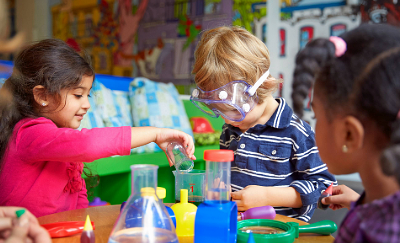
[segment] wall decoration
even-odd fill
[[[203,30],[225,25],[232,25],[232,20],[233,12],[232,8],[233,0],[149,0],[147,8],[142,20],[139,25],[138,30],[137,53],[146,53],[159,45],[161,39],[163,47],[156,50],[160,52],[152,60],[155,65],[155,71],[149,74],[148,69],[142,68],[138,68],[138,76],[144,76],[155,81],[168,82],[172,82],[179,85],[189,85],[193,83],[191,72],[194,60],[194,51],[201,32]],[[149,63],[143,64],[142,59],[137,58],[135,61],[137,66],[149,67]]]
[[[268,33],[267,12],[268,0],[62,0],[59,5],[53,6],[53,33],[55,37],[68,41],[72,44],[77,43],[80,48],[86,50],[92,57],[96,72],[108,74],[127,76],[142,76],[155,81],[166,82],[172,82],[178,85],[193,85],[192,69],[194,60],[194,51],[202,31],[220,26],[238,25],[244,27],[266,43],[271,52],[276,52],[271,71],[272,75],[285,77],[284,89],[280,89],[280,94],[291,103],[291,83],[295,54],[313,38],[338,35],[359,25],[362,16],[356,10],[371,14],[376,2],[388,9],[396,17],[395,11],[397,4],[389,1],[379,0],[371,1],[365,0],[360,8],[355,2],[360,0],[280,0],[280,10],[272,11],[268,14],[279,16],[274,27],[278,26],[278,32],[275,36]]]
[[[232,25],[237,26],[241,26],[245,28],[249,31],[253,33],[254,29],[254,25],[256,21],[260,21],[261,19],[266,17],[266,0],[233,0],[233,7],[234,15]]]
[[[279,32],[275,35],[268,33],[268,38],[275,38],[273,39],[268,39],[266,43],[271,53],[273,59],[271,73],[274,77],[284,77],[283,89],[280,88],[277,95],[285,98],[289,105],[291,105],[292,81],[294,66],[294,61],[297,53],[312,39],[320,37],[328,37],[332,35],[336,36],[361,24],[361,15],[354,10],[355,8],[354,4],[350,4],[351,1],[339,0],[287,0],[285,1],[280,1],[280,12],[268,12],[268,14],[274,14],[276,21],[273,23]],[[312,90],[310,90],[307,98],[304,102],[304,118],[313,126],[315,125],[314,115],[311,108]],[[257,25],[266,25],[265,29],[269,30],[268,26],[267,17],[261,18]],[[262,38],[262,32],[256,29],[255,33],[257,37]]]
[[[133,49],[137,36],[137,30],[140,22],[147,8],[148,0],[141,0],[138,6],[132,4],[132,0],[62,0],[59,4],[52,7],[53,37],[64,40],[79,51],[83,50],[91,56],[96,73],[109,74],[123,76],[131,76],[133,73]]]
[[[340,24],[335,24],[331,26],[330,32],[330,36],[339,36],[343,33],[347,31],[347,26],[344,24],[338,23]]]
[[[194,25],[193,21],[186,15],[184,15],[179,17],[179,23],[177,29],[178,35],[183,37],[187,37],[187,39],[184,45],[183,46],[182,51],[189,47],[190,44],[193,43],[198,36],[201,30],[201,25]]]
[[[400,26],[400,1],[396,0],[362,0],[360,7],[360,11],[362,18],[362,22],[373,23],[386,23],[397,26]]]

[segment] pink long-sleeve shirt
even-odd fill
[[[0,173],[0,205],[9,206],[19,206],[27,208],[37,217],[64,211],[88,207],[87,191],[85,183],[81,176],[83,167],[82,162],[91,162],[98,159],[115,155],[129,155],[131,147],[131,127],[100,128],[76,130],[68,128],[59,128],[50,120],[42,117],[37,119],[27,118],[22,120],[17,123],[11,136]]]

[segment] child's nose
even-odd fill
[[[88,98],[87,97],[82,105],[82,108],[87,109],[89,109],[91,106]]]

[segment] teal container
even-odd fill
[[[175,178],[175,201],[180,203],[180,189],[188,189],[188,202],[197,204],[203,202],[205,199],[205,170],[199,170],[195,169],[188,172],[181,172],[173,171]]]

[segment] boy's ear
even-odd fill
[[[33,88],[33,95],[36,102],[39,106],[43,106],[43,107],[48,105],[48,98],[46,94],[46,90],[44,86],[40,85],[38,85]]]
[[[364,142],[365,132],[364,127],[360,121],[356,118],[353,116],[348,116],[344,118],[343,123],[343,128],[341,132],[340,131],[342,138],[343,143],[347,148],[347,152],[351,152],[359,149],[362,148]]]

